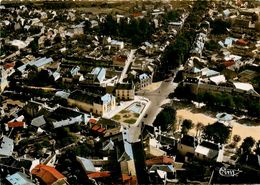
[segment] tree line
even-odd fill
[[[196,101],[201,103],[205,103],[207,107],[212,108],[223,111],[228,111],[226,112],[232,111],[245,112],[250,116],[254,117],[258,117],[260,114],[260,108],[259,99],[249,98],[248,96],[244,96],[237,94],[222,93],[220,92],[216,93],[206,92],[200,92],[196,94],[194,94],[191,90],[189,86],[184,86],[180,85],[174,90],[176,91],[172,94],[168,96],[171,98],[176,97],[180,99],[185,99],[189,101]]]
[[[158,71],[158,79],[162,79],[169,71],[170,70],[174,69],[185,63],[189,56],[189,52],[195,39],[196,35],[196,28],[198,28],[199,23],[204,19],[204,15],[207,8],[208,2],[206,1],[196,1],[191,11],[184,24],[183,29],[179,34],[174,41],[167,46],[164,52],[161,57],[161,65]]]
[[[147,18],[138,19],[132,18],[128,23],[128,18],[122,18],[118,23],[115,19],[110,13],[105,19],[104,23],[100,23],[99,29],[99,33],[102,35],[112,36],[119,37],[127,39],[129,39],[132,43],[133,44],[137,46],[143,42],[149,40],[150,40],[151,36],[155,31],[155,29],[154,24],[150,22]]]

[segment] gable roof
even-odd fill
[[[221,83],[225,83],[226,81],[226,79],[224,75],[217,75],[219,76],[214,76],[209,78],[210,80],[211,81],[215,83],[217,85],[219,85]]]
[[[31,173],[34,175],[35,175],[41,179],[45,184],[50,185],[57,181],[61,179],[65,179],[65,176],[63,175],[58,171],[54,168],[53,167],[42,164],[37,165],[34,169],[33,169]]]
[[[115,97],[113,95],[109,94],[108,93],[104,95],[91,93],[92,92],[86,92],[78,90],[77,90],[73,92],[69,95],[70,100],[71,99],[74,99],[78,101],[84,102],[89,104],[93,104],[95,103],[99,104],[103,104],[108,102],[114,99]]]
[[[92,172],[96,172],[96,170],[91,160],[87,159],[82,157],[76,156],[76,160],[81,164],[83,168],[86,173]]]
[[[147,166],[151,166],[157,164],[171,164],[173,163],[173,159],[172,157],[164,156],[158,156],[160,157],[155,157],[151,159],[145,161],[145,162]]]
[[[109,177],[110,176],[110,172],[106,171],[102,171],[104,172],[96,172],[88,174],[87,176],[92,179],[95,179]]]
[[[10,184],[15,185],[34,185],[34,183],[26,177],[26,175],[20,172],[17,172],[13,174],[6,177],[7,180]]]
[[[20,127],[24,127],[25,126],[25,122],[8,122],[8,127],[11,128]]]
[[[14,148],[14,145],[13,140],[4,135],[3,135],[1,139],[0,137],[0,157],[1,155],[6,156],[11,156]]]
[[[41,126],[46,124],[46,122],[43,115],[40,116],[35,118],[31,121],[31,125],[38,127],[42,127]]]
[[[210,158],[213,158],[217,156],[218,154],[219,149],[217,144],[206,141],[204,141],[198,145],[195,150],[195,153],[197,153],[201,154]]]
[[[249,83],[235,82],[233,82],[233,83],[235,87],[235,88],[246,91],[253,90],[254,89],[253,86]]]
[[[37,60],[33,61],[31,61],[17,68],[19,71],[23,72],[26,68],[27,65],[34,66],[36,66],[38,68],[50,63],[54,61],[53,60],[52,58],[48,58],[44,57]]]
[[[100,82],[102,82],[105,78],[106,73],[106,69],[104,68],[97,67],[95,68],[94,68],[90,74],[95,75],[96,78],[94,79],[96,79]]]

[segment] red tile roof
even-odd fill
[[[96,120],[91,118],[92,119],[89,119],[88,123],[95,124],[97,121]]]
[[[115,56],[112,58],[114,62],[125,63],[125,62],[127,58],[126,56],[120,55],[119,56]]]
[[[163,156],[158,156],[160,157],[155,157],[151,159],[147,160],[146,159],[146,164],[147,166],[151,166],[155,164],[171,164],[173,163],[173,159],[171,157]]]
[[[38,165],[33,169],[31,173],[34,175],[35,175],[41,179],[45,184],[50,185],[57,181],[57,180],[64,179],[65,179],[65,176],[64,176],[54,168],[46,165],[40,164]]]
[[[100,127],[99,125],[94,125],[92,128],[93,131],[97,131]]]
[[[106,171],[102,172],[94,172],[86,175],[90,178],[93,179],[102,178],[109,177],[110,176],[110,172]]]
[[[6,69],[13,68],[15,66],[15,62],[11,62],[13,63],[8,63],[4,64],[4,68]]]
[[[229,67],[235,64],[236,63],[232,60],[228,60],[230,61],[224,61],[223,63],[225,67]]]
[[[236,44],[241,45],[247,45],[248,43],[248,41],[241,39],[240,39],[236,41]]]
[[[8,125],[8,127],[12,128],[17,127],[24,127],[25,126],[25,122],[9,122]]]
[[[143,14],[141,12],[136,12],[132,14],[134,18],[135,17],[143,16]]]
[[[137,184],[137,181],[136,176],[130,176],[127,174],[122,174],[122,178],[123,184],[124,182],[128,182],[131,184],[129,185],[133,185]]]
[[[101,128],[97,130],[99,133],[103,133],[106,129],[105,128]]]

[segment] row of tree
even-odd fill
[[[164,77],[164,74],[168,74],[169,70],[174,69],[181,65],[185,63],[190,54],[189,53],[196,36],[196,29],[204,17],[205,11],[207,7],[208,2],[206,1],[196,1],[196,2],[188,17],[185,22],[183,30],[177,37],[174,42],[167,46],[167,47],[161,57],[161,62],[162,64],[159,70],[159,79]]]
[[[236,94],[223,93],[219,92],[217,93],[203,92],[196,94],[194,94],[191,90],[189,86],[185,86],[179,85],[175,90],[174,94],[170,96],[172,97],[173,96],[182,99],[197,101],[201,103],[205,103],[208,107],[214,108],[223,111],[232,111],[236,110],[237,111],[244,112],[246,111],[249,116],[257,117],[260,113],[260,108],[259,99],[250,98],[249,102],[249,97]]]

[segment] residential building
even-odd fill
[[[133,100],[135,95],[135,87],[133,83],[119,83],[121,84],[117,84],[115,88],[116,88],[116,98],[120,99],[121,100]]]
[[[87,117],[89,117],[89,115],[85,114],[75,110],[68,108],[62,107],[58,107],[48,115],[46,119],[53,127],[53,128],[57,128],[66,126],[74,124],[78,124],[81,123],[86,122]]]
[[[104,68],[97,67],[95,68],[89,73],[84,76],[85,80],[86,83],[89,84],[95,84],[99,85],[104,81],[106,74],[106,69]]]
[[[123,55],[117,55],[112,58],[113,64],[115,66],[124,67],[125,65],[126,59],[127,61],[127,56]]]
[[[177,144],[177,148],[179,153],[184,156],[189,155],[194,155],[196,146],[197,146],[197,141],[195,137],[188,135],[184,135],[181,139],[179,143]]]
[[[106,93],[108,94],[103,95],[91,93],[78,90],[70,94],[68,98],[68,104],[71,106],[76,106],[80,109],[84,111],[91,112],[95,114],[102,115],[107,112],[114,109],[116,104],[115,99],[115,97],[111,94]]]
[[[115,40],[111,40],[110,45],[111,43],[111,47],[117,49],[118,50],[122,50],[124,47],[124,42],[122,41]]]
[[[144,88],[152,83],[152,77],[151,76],[146,74],[147,73],[142,73],[144,74],[139,75],[139,83],[140,83],[139,87],[140,89]]]
[[[12,155],[14,148],[14,141],[8,137],[2,134],[1,133],[0,131],[0,157],[5,156],[5,157],[10,156]]]
[[[12,185],[33,185],[36,183],[34,183],[29,179],[28,178],[26,175],[20,172],[17,172],[13,174],[6,177],[6,180]]]
[[[195,152],[195,157],[201,160],[216,160],[219,154],[219,146],[216,144],[208,141],[204,141],[202,142],[196,147]]]
[[[46,165],[40,164],[33,169],[31,173],[37,177],[44,183],[47,185],[68,185],[67,180],[66,182],[66,177],[63,175],[58,171],[54,168]]]

